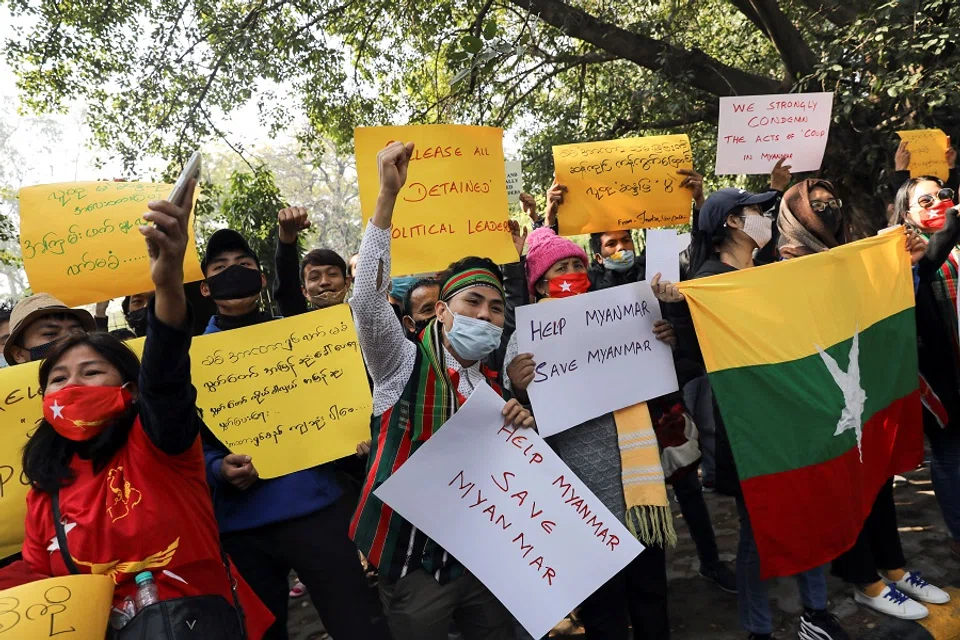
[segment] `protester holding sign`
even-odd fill
[[[367,479],[350,533],[370,563],[378,568],[381,597],[395,640],[445,640],[452,619],[468,639],[514,639],[511,615],[489,591],[442,548],[372,495],[465,401],[476,387],[488,384],[500,394],[496,373],[485,369],[480,361],[499,346],[504,323],[505,297],[500,269],[487,258],[469,257],[452,264],[440,277],[441,289],[435,319],[424,329],[417,344],[407,339],[386,298],[391,266],[391,231],[396,200],[406,181],[415,144],[394,142],[378,153],[380,188],[376,208],[362,239],[354,297],[350,300],[356,316],[359,340],[374,385],[373,440]],[[525,427],[533,426],[532,416],[515,400],[508,401],[503,410],[505,423]]]
[[[626,640],[630,623],[640,637],[651,639],[669,638],[665,546],[676,542],[653,425],[646,404],[640,404],[595,418],[548,438],[547,442],[576,475],[647,548],[617,575],[584,601],[579,614],[589,638]],[[527,282],[530,292],[538,301],[551,300],[588,292],[591,284],[587,275],[588,258],[585,252],[570,240],[557,236],[551,229],[541,228],[530,234],[526,265]],[[532,354],[519,354],[517,335],[508,344],[504,374],[505,384],[522,400],[526,400],[528,388],[540,372]],[[657,339],[668,343],[674,341],[672,328],[663,320],[653,326]]]
[[[780,196],[773,190],[757,195],[738,189],[728,188],[714,192],[706,201],[698,218],[698,231],[691,253],[690,273],[693,279],[754,267],[754,255],[771,241],[773,220],[762,212]],[[717,430],[717,491],[736,496],[740,522],[740,535],[737,558],[738,601],[741,625],[756,639],[770,638],[773,630],[766,584],[760,579],[760,560],[748,512],[741,491],[735,463],[722,417],[714,401],[714,417]],[[823,567],[816,567],[797,576],[805,612],[800,621],[801,637],[846,640],[848,636],[834,616],[827,611],[827,584]],[[676,284],[661,280],[657,273],[651,281],[651,286],[659,299],[670,306],[670,316],[676,327],[680,348],[702,363],[703,359],[690,315]],[[746,395],[742,401],[751,402]]]
[[[236,638],[242,614],[248,637],[261,639],[272,617],[232,566],[224,564],[208,489],[204,480],[199,432],[202,427],[190,374],[190,316],[183,288],[184,263],[191,205],[179,206],[163,201],[150,203],[144,219],[154,225],[139,227],[150,248],[150,275],[157,292],[148,310],[148,333],[141,363],[129,349],[109,334],[74,332],[54,344],[40,369],[44,417],[23,452],[23,470],[33,485],[28,496],[24,558],[34,571],[49,576],[83,573],[106,574],[116,583],[113,605],[122,609],[124,598],[136,593],[135,575],[151,571],[161,600],[180,599],[177,606],[197,616],[217,611],[224,625],[222,638]],[[196,600],[197,596],[219,596],[214,600]]]
[[[204,434],[204,453],[223,545],[277,620],[267,637],[286,639],[288,576],[292,568],[309,591],[314,604],[330,633],[346,638],[386,638],[386,629],[373,624],[374,613],[368,605],[366,582],[356,552],[347,535],[350,507],[343,500],[333,467],[329,464],[270,479],[260,479],[252,457],[232,453],[209,433]],[[257,257],[240,233],[224,228],[211,236],[201,265],[205,276],[201,291],[215,300],[218,312],[209,322],[206,334],[235,329],[273,320],[272,315],[259,309],[259,297],[266,282]]]
[[[932,455],[931,476],[935,493],[951,538],[949,545],[954,554],[960,555],[960,390],[960,339],[957,315],[957,286],[960,261],[960,226],[956,219],[955,194],[937,178],[929,176],[909,179],[898,191],[895,203],[895,216],[948,254],[945,261],[939,255],[932,260],[933,269],[923,269],[918,265],[916,303],[919,366],[924,400],[924,428],[930,442]]]

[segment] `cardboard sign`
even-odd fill
[[[34,431],[42,415],[42,405],[38,380],[39,361],[0,369],[0,450],[0,560],[20,552],[24,536],[24,526],[26,515],[26,497],[29,490],[29,484],[22,471],[22,448]]]
[[[679,187],[684,177],[676,173],[678,169],[692,169],[692,153],[687,135],[667,135],[565,145],[553,147],[556,180],[568,189],[558,215],[560,234],[565,236],[624,229],[669,226],[690,223],[692,195],[689,189]]]
[[[540,435],[547,437],[601,415],[676,391],[678,384],[671,348],[655,339],[652,329],[654,321],[661,319],[659,304],[647,282],[638,282],[540,304],[522,306],[516,310],[519,353],[533,353],[536,367],[534,380],[527,389],[535,414]]]
[[[677,234],[675,229],[651,229],[646,231],[645,266],[648,280],[652,279],[656,273],[661,273],[661,280],[675,283],[680,281],[680,265],[679,254],[690,245],[690,233]]]
[[[898,136],[908,144],[907,149],[910,153],[910,163],[909,168],[911,177],[918,177],[928,175],[932,175],[944,180],[948,180],[950,169],[945,157],[949,146],[949,139],[941,129],[927,129],[925,130],[910,130],[897,132]]]
[[[503,400],[486,385],[479,386],[462,408],[375,492],[377,496],[440,545],[472,572],[510,611],[535,639],[545,636],[555,624],[637,556],[644,548],[581,482],[534,430],[502,425]]]
[[[501,129],[487,127],[452,125],[420,125],[416,126],[355,128],[356,162],[364,227],[373,215],[379,192],[379,168],[377,155],[390,141],[415,142],[415,150],[409,166],[407,180],[396,201],[392,231],[392,277],[442,270],[456,260],[472,255],[487,257],[500,264],[517,262],[518,257],[510,232],[506,181]]]
[[[105,637],[114,589],[114,581],[108,576],[87,574],[57,577],[26,584],[0,592],[0,634],[7,640],[36,640],[40,638],[64,637],[74,640],[101,640]]]
[[[138,227],[146,223],[142,218],[150,201],[166,199],[173,185],[135,182],[76,182],[33,186],[20,189],[20,245],[24,264],[32,291],[52,294],[69,306],[77,306],[153,290],[146,243]],[[202,279],[192,220],[189,229],[190,238],[184,262],[185,283]]]
[[[319,465],[354,453],[359,442],[369,439],[372,399],[349,306],[342,304],[329,308],[240,329],[204,336],[195,340],[191,349],[191,371],[206,424],[214,435],[233,453],[249,455],[262,478],[272,478]]]
[[[522,182],[522,163],[519,161],[509,161],[505,163],[506,182],[507,186],[508,203],[513,204],[518,203],[523,189]]]
[[[793,173],[819,170],[821,166],[828,138],[832,112],[833,92],[796,94],[720,97],[716,169],[716,175],[743,174],[769,174],[781,158],[786,158],[785,164],[791,166]]]

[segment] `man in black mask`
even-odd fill
[[[430,278],[425,278],[415,282],[405,293],[402,303],[402,323],[410,339],[417,342],[419,335],[423,330],[436,315],[436,304],[439,298],[440,290],[440,282]]]
[[[153,292],[144,292],[124,297],[121,304],[122,311],[129,328],[135,333],[137,337],[142,337],[146,335],[146,321],[147,307],[151,298],[153,297]]]
[[[288,576],[293,569],[306,587],[328,631],[336,638],[367,640],[387,640],[388,634],[384,621],[376,623],[357,549],[347,534],[352,508],[343,498],[332,463],[270,479],[260,479],[252,457],[230,453],[210,432],[203,432],[204,457],[223,546],[253,590],[277,619],[264,638],[268,640],[287,640]],[[205,277],[200,293],[216,302],[217,314],[211,318],[205,333],[221,332],[270,321],[274,316],[259,309],[259,297],[266,282],[258,258],[244,238],[234,230],[222,229],[211,235],[201,266]]]
[[[13,365],[43,359],[45,355],[55,343],[73,331],[96,332],[96,325],[93,317],[87,310],[70,308],[49,294],[39,293],[19,301],[10,316],[10,334],[4,347],[3,355],[8,364]]]

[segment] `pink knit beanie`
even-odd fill
[[[580,258],[583,262],[584,266],[589,267],[589,260],[584,250],[569,239],[556,235],[552,228],[542,227],[530,233],[527,240],[528,246],[528,252],[525,259],[525,266],[529,293],[534,296],[536,284],[555,263],[561,260],[572,257]]]

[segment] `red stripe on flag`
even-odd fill
[[[915,391],[878,412],[864,425],[862,438],[863,462],[856,446],[837,458],[822,463],[784,472],[755,477],[741,483],[760,557],[762,579],[793,575],[828,563],[853,546],[872,507],[881,485],[894,475],[916,469],[923,461],[923,437],[920,392]]]

